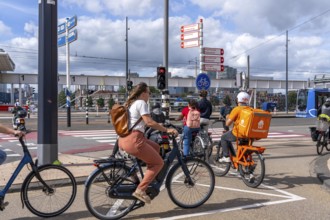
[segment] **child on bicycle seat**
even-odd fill
[[[237,105],[226,118],[226,126],[230,127],[229,126],[233,123],[234,123],[233,129],[223,134],[221,137],[220,143],[223,149],[223,157],[219,159],[220,164],[221,163],[230,163],[231,161],[229,157],[229,147],[233,147],[231,142],[235,142],[237,134],[235,129],[239,122],[238,121],[239,116],[242,109],[247,108],[251,108],[247,105],[249,104],[250,96],[248,93],[244,92],[240,92],[237,96],[236,103],[237,101]]]
[[[24,135],[24,133],[22,131],[14,130],[10,128],[6,127],[1,124],[0,125],[0,133],[11,134],[15,136],[16,136],[20,137]],[[0,149],[0,166],[6,159],[7,155],[4,151]]]
[[[183,120],[183,126],[184,124],[183,131],[183,153],[184,157],[188,156],[189,152],[190,145],[192,140],[192,133],[200,130],[200,113],[198,109],[198,104],[196,100],[192,99],[189,102],[187,107],[183,108],[181,115],[175,120]]]

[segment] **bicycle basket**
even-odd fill
[[[317,123],[317,130],[320,131],[326,131],[329,127],[329,122],[322,120],[318,120]]]

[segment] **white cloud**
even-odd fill
[[[0,38],[1,40],[1,36],[9,36],[13,33],[11,33],[11,28],[7,26],[3,23],[4,22],[0,20],[0,31],[1,35]]]

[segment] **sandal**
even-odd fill
[[[144,202],[145,203],[149,204],[151,203],[151,199],[150,198],[146,193],[145,191],[141,191],[140,189],[136,189],[136,190],[132,195],[136,198]]]

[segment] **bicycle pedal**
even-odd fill
[[[2,211],[6,208],[5,207],[9,205],[9,202],[3,202],[0,206],[0,211]]]

